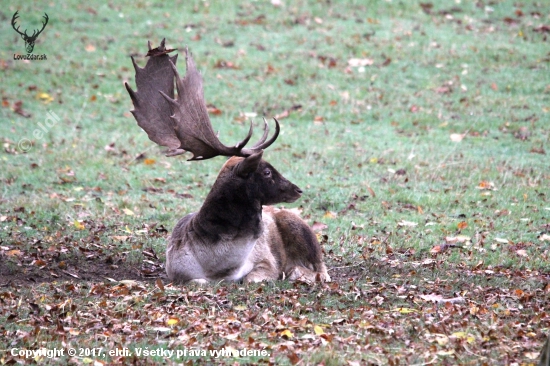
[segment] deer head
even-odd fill
[[[166,55],[173,50],[166,50],[164,38],[159,47],[152,50],[149,42],[149,51],[147,55],[151,57],[144,68],[140,68],[132,57],[136,74],[135,78],[138,91],[133,91],[126,82],[126,88],[133,102],[135,108],[132,112],[139,126],[143,128],[151,140],[162,146],[170,148],[166,156],[178,155],[188,151],[194,155],[190,160],[202,160],[212,158],[216,156],[234,156],[247,157],[257,153],[268,147],[277,139],[280,129],[279,122],[275,118],[276,130],[272,137],[268,141],[269,128],[267,123],[264,119],[264,132],[262,138],[250,148],[245,148],[251,137],[253,131],[252,122],[246,138],[231,146],[227,146],[221,143],[213,129],[209,118],[204,97],[202,76],[197,70],[192,57],[185,48],[187,71],[185,77],[181,78],[176,68],[177,56]],[[178,96],[174,98],[174,78]]]
[[[230,197],[229,200],[233,202],[256,201],[262,205],[272,205],[283,202],[290,203],[296,201],[302,195],[302,190],[297,186],[288,180],[281,174],[269,163],[262,159],[263,150],[247,157],[232,157],[223,166],[210,193],[214,195],[218,194]]]
[[[43,23],[42,29],[38,30],[34,30],[31,36],[28,35],[26,29],[22,34],[19,30],[19,25],[16,29],[16,20],[19,18],[18,11],[16,11],[12,18],[11,24],[13,28],[17,33],[21,35],[21,36],[25,42],[25,45],[27,53],[32,53],[34,48],[35,43],[38,37],[44,29],[48,22],[49,18],[46,12],[43,17],[45,20]]]

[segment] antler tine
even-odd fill
[[[147,134],[150,140],[158,144],[169,148],[168,154],[179,153],[180,142],[176,135],[173,122],[170,118],[170,106],[159,92],[162,91],[170,97],[174,97],[174,78],[169,61],[177,63],[177,55],[173,56],[163,55],[162,56],[149,58],[146,65],[143,68],[138,65],[134,57],[131,58],[135,73],[135,79],[136,91],[132,90],[128,83],[124,83],[135,108],[131,111],[138,124]]]
[[[276,124],[275,131],[272,137],[267,141],[260,143],[262,144],[257,144],[253,146],[253,149],[257,151],[265,149],[275,142],[280,132],[280,126],[278,121],[276,118],[272,118],[274,119]],[[267,131],[264,133],[267,134]],[[267,123],[266,121],[266,125],[267,127]]]
[[[205,160],[219,155],[226,156],[246,156],[243,148],[249,141],[252,135],[253,129],[252,124],[247,135],[244,139],[233,146],[226,146],[222,144],[214,132],[208,114],[203,94],[202,83],[202,78],[198,72],[192,58],[186,49],[187,72],[184,78],[181,78],[175,65],[170,63],[176,80],[176,87],[178,94],[176,99],[171,98],[161,91],[162,95],[169,104],[172,110],[172,119],[174,123],[174,129],[177,137],[181,143],[180,149],[183,149],[193,153],[193,157],[188,160]]]
[[[265,117],[263,117],[264,125],[264,131],[262,136],[259,141],[258,141],[253,145],[251,149],[255,149],[259,146],[265,142],[269,133],[269,127]]]
[[[253,130],[253,126],[251,121],[248,134],[244,139],[235,145],[235,149],[236,148],[240,150],[247,144],[252,136]]]

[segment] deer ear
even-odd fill
[[[247,157],[236,165],[234,170],[236,174],[240,177],[246,177],[247,175],[256,171],[261,161],[263,153],[263,149],[259,152],[251,155]]]

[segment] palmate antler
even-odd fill
[[[181,78],[176,68],[177,55],[171,57],[166,54],[172,51],[165,48],[164,38],[157,49],[151,49],[150,42],[148,55],[151,56],[144,68],[140,68],[132,57],[136,74],[135,78],[137,87],[135,92],[125,83],[126,88],[134,104],[133,114],[139,126],[146,131],[150,139],[158,144],[169,148],[167,156],[179,155],[189,150],[194,155],[190,160],[203,160],[218,156],[249,156],[268,147],[277,139],[280,129],[279,122],[275,118],[276,130],[272,137],[266,141],[269,131],[268,126],[264,119],[264,132],[262,138],[250,148],[244,148],[251,138],[253,129],[251,124],[248,134],[244,139],[233,146],[226,146],[220,142],[212,127],[204,98],[202,76],[197,70],[192,57],[186,48],[186,58],[187,72],[184,78]],[[174,77],[178,96],[174,99]]]

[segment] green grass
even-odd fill
[[[0,282],[0,362],[11,361],[10,348],[60,347],[64,344],[113,349],[118,347],[270,349],[270,356],[248,362],[344,364],[347,360],[365,364],[532,364],[549,330],[549,217],[550,85],[548,35],[537,27],[548,22],[549,7],[537,2],[494,1],[486,4],[469,1],[434,1],[431,9],[409,1],[303,1],[284,1],[280,8],[267,1],[237,1],[121,2],[106,4],[92,1],[18,5],[2,2],[0,64],[3,77],[0,135],[4,147],[0,155],[0,273],[7,279]],[[220,158],[197,163],[166,157],[134,122],[124,80],[135,86],[130,55],[143,67],[148,39],[156,47],[162,38],[180,51],[179,70],[184,70],[182,49],[188,45],[205,79],[205,97],[223,114],[210,116],[224,143],[239,141],[247,132],[245,113],[256,113],[255,124],[289,110],[291,115],[281,119],[282,134],[264,156],[284,175],[305,190],[303,198],[288,207],[301,207],[305,218],[328,226],[319,233],[334,284],[312,287],[282,282],[245,288],[238,284],[220,284],[204,289],[177,284],[160,289],[155,279],[163,274],[165,239],[178,218],[199,208],[223,162]],[[11,28],[10,19],[19,9],[21,28],[37,28],[45,11],[51,19],[36,43],[34,54],[47,54],[47,61],[23,62],[12,58],[24,51],[24,42]],[[428,303],[419,296],[434,293],[449,298],[464,296],[466,302],[445,305]],[[103,362],[163,362],[163,358],[110,358],[94,358]],[[470,239],[438,252],[434,248],[459,234]],[[61,119],[51,127],[44,126],[50,110]],[[367,60],[364,67],[349,65],[350,59]],[[90,363],[86,357],[75,357],[72,363]],[[324,336],[312,331],[317,324],[326,332]],[[179,319],[175,325],[166,325],[171,315]],[[461,141],[450,140],[455,135],[465,135]]]

